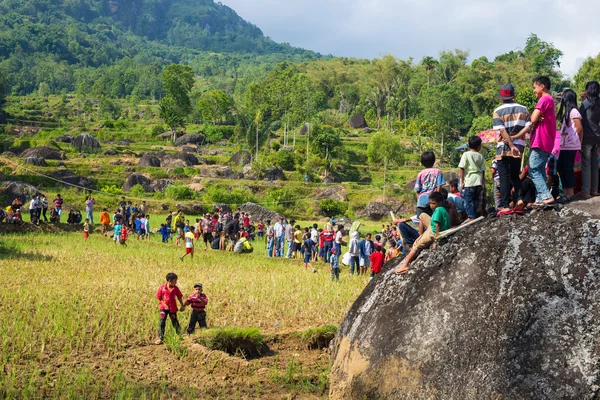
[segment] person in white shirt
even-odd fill
[[[341,254],[341,249],[342,241],[344,226],[342,225],[338,225],[338,228],[336,233],[334,242],[337,249],[337,254]]]
[[[275,223],[274,227],[275,245],[275,257],[283,257],[284,249],[284,243],[285,225],[284,218],[280,217],[279,221]]]

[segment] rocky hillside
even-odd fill
[[[395,275],[392,270],[400,260],[389,262],[382,274],[374,278],[349,311],[332,346],[331,399],[471,399],[494,398],[527,399],[596,399],[600,391],[599,363],[600,355],[597,339],[599,334],[600,292],[600,248],[598,240],[600,232],[600,201],[592,200],[558,212],[552,211],[487,220],[460,232],[442,242],[437,249],[423,252],[406,276]]]

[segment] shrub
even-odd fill
[[[271,146],[272,149],[277,152],[278,151],[281,149],[281,143],[277,142],[273,142]]]
[[[118,195],[122,195],[123,193],[122,189],[117,187],[116,185],[109,185],[107,186],[103,186],[101,189],[101,191],[105,193]]]
[[[151,136],[154,137],[155,137],[163,133],[167,130],[164,126],[160,125],[155,125],[151,130]]]
[[[331,199],[324,199],[326,200],[321,200],[319,204],[322,212],[325,216],[332,218],[336,216],[344,215],[348,208],[348,203]]]
[[[138,184],[135,184],[130,190],[130,196],[134,197],[141,198],[145,195],[145,191],[142,185]]]
[[[165,191],[165,196],[168,198],[179,201],[184,200],[193,200],[196,196],[195,192],[187,186],[173,185],[168,185]]]
[[[290,151],[283,150],[279,150],[276,154],[275,159],[276,164],[286,171],[295,171],[295,159],[294,154]]]
[[[265,354],[268,350],[263,336],[258,328],[241,328],[229,327],[227,328],[203,330],[197,340],[198,343],[212,350],[218,350],[226,352],[231,355],[242,357],[248,359],[257,358]]]
[[[19,153],[31,148],[31,141],[26,139],[21,139],[16,141],[12,144],[12,145],[9,150],[15,153]]]
[[[173,170],[173,175],[180,177],[182,177],[186,175],[183,167],[175,167]]]
[[[127,129],[129,125],[127,121],[122,119],[118,119],[114,124],[114,129],[117,130],[123,130]]]
[[[205,137],[206,141],[209,143],[215,143],[223,139],[223,134],[221,130],[216,126],[210,124],[206,124],[203,126],[203,130]]]
[[[208,204],[213,203],[220,203],[232,205],[232,209],[247,202],[255,202],[256,200],[251,191],[240,188],[227,189],[216,185],[211,185],[206,190],[203,198],[203,202]]]

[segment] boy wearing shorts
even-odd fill
[[[184,235],[185,245],[186,251],[184,255],[180,257],[180,260],[183,261],[185,257],[189,254],[193,261],[194,245],[194,228],[192,225],[190,228],[189,226],[189,231]]]
[[[304,255],[304,267],[306,271],[308,267],[312,268],[314,273],[318,272],[313,268],[312,263],[311,265],[313,246],[314,248],[315,243],[309,238],[304,241],[303,245]]]

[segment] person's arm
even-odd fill
[[[435,223],[436,229],[436,235],[439,235],[441,231],[441,228],[439,222],[437,222]]]
[[[465,179],[465,173],[464,168],[460,168],[459,177],[460,175],[461,185],[461,189],[464,189],[465,187],[464,181]]]
[[[583,143],[583,127],[582,122],[580,118],[576,118],[578,119],[572,119],[573,124],[578,137],[579,137],[580,143]]]
[[[531,116],[531,121],[534,126],[541,122],[542,118],[543,115],[541,110],[537,108],[536,108],[533,112]]]

